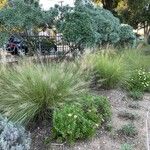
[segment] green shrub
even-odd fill
[[[121,150],[133,150],[132,146],[129,144],[126,143],[121,145]]]
[[[73,65],[67,66],[67,64],[63,64],[41,65],[30,64],[26,64],[17,66],[12,69],[7,68],[1,76],[0,81],[0,110],[9,117],[13,121],[26,124],[33,119],[37,118],[40,119],[44,119],[49,115],[50,109],[66,101],[74,101],[78,100],[83,91],[85,91],[86,86],[82,79],[79,67],[78,70],[74,69]]]
[[[31,141],[30,134],[27,133],[24,128],[18,125],[13,124],[15,123],[9,122],[5,117],[4,119],[1,115],[0,117],[0,149],[3,150],[29,150],[30,148]]]
[[[80,105],[76,105],[72,104],[73,105],[65,105],[65,106],[61,108],[55,109],[53,116],[53,125],[55,138],[59,138],[59,140],[61,136],[62,140],[64,140],[70,143],[71,143],[79,139],[83,139],[91,137],[95,132],[97,127],[98,127],[101,122],[101,116],[98,117],[96,112],[92,110],[91,112],[85,113]],[[93,119],[92,120],[92,115],[95,118]]]
[[[122,58],[118,56],[118,57],[113,56],[112,58],[109,54],[106,53],[106,54],[97,53],[99,54],[94,54],[91,56],[92,58],[90,62],[93,67],[93,69],[95,77],[96,84],[98,84],[100,80],[100,82],[103,88],[113,88],[120,84],[124,81],[125,75],[125,68],[123,63],[122,62]]]
[[[138,133],[138,132],[135,126],[131,123],[128,124],[123,126],[122,127],[119,131],[119,133],[120,133],[125,136],[133,137],[137,135]]]
[[[83,107],[83,109],[87,112],[91,112],[93,109],[97,111],[97,114],[98,112],[101,116],[102,115],[103,122],[104,121],[106,121],[110,119],[112,114],[111,111],[111,106],[109,101],[106,97],[93,95],[89,94],[85,94],[87,95],[84,95],[81,101],[81,103]]]
[[[131,76],[128,82],[128,87],[130,91],[140,91],[142,92],[148,90],[150,86],[150,72],[146,72],[145,69],[141,69],[143,68],[139,69],[138,69],[132,72]]]
[[[119,36],[120,38],[119,45],[123,47],[135,47],[136,45],[136,37],[134,33],[133,34],[133,29],[130,25],[126,24],[121,24],[119,27]]]

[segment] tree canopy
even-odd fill
[[[77,0],[75,4],[75,8],[71,12],[66,15],[64,20],[61,21],[60,30],[63,34],[65,39],[73,45],[77,47],[78,46],[76,45],[81,46],[81,42],[83,47],[90,45],[91,46],[105,46],[109,44],[115,46],[128,44],[133,46],[133,45],[135,41],[135,36],[133,32],[133,28],[131,26],[127,25],[122,25],[119,20],[118,18],[114,17],[112,13],[109,11],[100,7],[96,7],[91,3],[88,0],[84,1]]]
[[[9,34],[15,32],[29,34],[29,31],[36,29],[46,22],[50,26],[55,26],[59,32],[63,34],[64,40],[71,46],[72,50],[76,50],[82,52],[85,47],[100,46],[112,45],[114,46],[123,45],[128,43],[129,45],[133,46],[135,40],[135,36],[132,30],[132,27],[128,25],[122,25],[119,19],[114,16],[110,11],[98,6],[96,7],[92,4],[90,0],[76,0],[74,7],[65,6],[61,7],[56,4],[54,8],[50,8],[49,11],[44,12],[41,8],[30,1],[26,0],[14,0],[11,6],[5,7],[0,10],[0,25],[1,33],[1,37],[4,33]]]
[[[150,33],[150,0],[93,0],[91,1],[97,4],[101,3],[105,9],[110,10],[114,15],[119,17],[123,23],[125,23],[129,24],[135,28],[136,30],[139,27],[144,29],[144,32],[145,36],[149,35]]]

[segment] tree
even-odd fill
[[[113,12],[114,10],[118,5],[118,3],[122,0],[92,0],[93,2],[97,4],[101,3],[103,5],[103,9],[104,8]]]
[[[107,45],[120,46],[128,45],[133,46],[135,39],[135,35],[134,35],[132,27],[128,25],[121,25],[119,19],[113,16],[113,14],[109,11],[100,7],[96,7],[91,4],[88,0],[84,1],[77,0],[75,4],[75,8],[71,11],[64,15],[64,19],[60,21],[59,31],[63,33],[64,39],[71,47],[72,52],[76,54],[78,52],[82,53],[85,47],[96,46],[98,47]],[[121,35],[122,31],[124,35],[124,36]]]
[[[131,25],[136,29],[144,29],[144,33],[145,37],[149,37],[148,36],[150,33],[150,16],[149,18],[150,14],[150,0],[124,0],[126,4],[126,7],[119,10],[117,11],[119,12],[123,22],[127,23]]]
[[[8,0],[0,0],[0,9],[4,7],[6,5],[7,1]]]
[[[45,14],[41,11],[40,7],[35,7],[35,5],[29,4],[24,2],[24,0],[14,0],[11,4],[10,6],[5,7],[0,10],[0,29],[1,43],[2,45],[5,39],[10,35],[16,33],[20,34],[21,33],[28,35],[29,35],[31,30],[36,30],[40,24],[44,23],[45,22],[44,17]]]
[[[147,38],[150,33],[150,0],[92,0],[95,4],[101,3],[105,9],[109,10],[116,16],[120,18],[123,23],[125,23],[129,24],[135,28],[136,30],[137,28],[142,29],[140,28],[144,29],[144,34]]]

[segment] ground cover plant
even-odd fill
[[[134,137],[138,134],[138,132],[134,124],[133,123],[129,123],[129,124],[124,125],[121,127],[122,128],[118,130],[119,133],[123,135],[123,136]]]
[[[53,122],[55,137],[66,141],[70,143],[74,142],[76,140],[80,139],[84,139],[92,137],[92,135],[94,135],[96,131],[96,129],[99,125],[101,121],[101,117],[100,115],[98,116],[94,110],[91,110],[88,114],[84,112],[82,108],[80,106],[76,105],[67,105],[60,109],[54,111]],[[90,117],[94,117],[95,118],[90,118]]]
[[[53,125],[55,137],[61,139],[62,141],[65,140],[71,143],[72,142],[74,142],[79,139],[84,139],[89,138],[96,133],[96,129],[101,126],[102,123],[104,123],[104,121],[108,121],[111,117],[111,107],[109,102],[107,98],[89,94],[84,94],[83,98],[82,96],[79,102],[77,103],[66,105],[56,109],[54,112],[53,119]],[[65,120],[65,123],[62,121]]]
[[[133,150],[132,146],[130,144],[124,143],[126,144],[122,144],[121,149],[122,150]]]
[[[123,118],[128,120],[132,120],[133,121],[139,119],[139,118],[138,114],[131,112],[125,111],[121,111],[118,115],[118,117]]]

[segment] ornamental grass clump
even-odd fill
[[[88,62],[91,67],[91,69],[93,73],[93,77],[94,85],[96,84],[99,88],[100,85],[100,87],[108,89],[113,88],[117,86],[123,84],[121,83],[125,81],[126,74],[125,73],[125,67],[122,61],[122,57],[121,56],[113,55],[113,56],[108,53],[93,53],[95,54],[90,54],[90,56],[88,56],[89,62]]]
[[[26,124],[30,121],[34,119],[39,119],[41,120],[46,118],[54,107],[65,102],[77,101],[82,93],[86,88],[85,83],[82,79],[82,76],[79,68],[75,70],[73,65],[66,66],[68,65],[66,63],[56,64],[49,64],[45,65],[39,64],[27,63],[25,64],[19,65],[12,68],[8,68],[1,74],[0,81],[0,111],[2,111],[4,115],[6,115],[12,120],[19,123]]]

